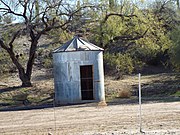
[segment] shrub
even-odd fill
[[[118,97],[121,98],[130,98],[131,96],[132,95],[130,90],[129,89],[125,89],[120,91],[119,92]]]
[[[170,37],[172,41],[172,45],[169,52],[170,52],[170,58],[172,66],[173,67],[175,71],[179,72],[180,70],[180,27],[175,27],[173,31],[170,33]]]
[[[106,53],[104,56],[104,60],[106,65],[110,67],[110,69],[112,69],[116,71],[119,77],[120,77],[125,74],[131,74],[134,68],[133,64],[133,60],[130,56],[129,54],[119,54],[121,53],[116,54],[112,54]]]
[[[43,48],[39,48],[37,51],[37,65],[42,67],[45,68],[52,68],[53,67],[52,60],[52,54],[51,53],[54,48],[51,46],[49,47],[48,48],[48,49]]]
[[[178,72],[180,71],[180,52],[179,54],[180,50],[180,42],[179,40],[179,44],[173,46],[170,53],[170,61],[172,65],[171,65],[174,70]]]
[[[132,90],[132,86],[131,86],[127,84],[123,84],[125,85],[121,85],[120,89],[119,89],[117,97],[120,98],[130,98],[132,94],[131,92]]]
[[[173,94],[172,96],[179,97],[180,97],[180,89],[179,91],[175,91],[177,92]]]
[[[133,90],[131,85],[125,84],[123,84],[117,87],[111,88],[113,87],[108,88],[110,87],[105,87],[106,99],[107,101],[112,100],[116,98],[130,98],[132,94],[132,92]]]
[[[106,101],[111,100],[117,97],[118,93],[118,89],[111,88],[105,87],[105,91]]]
[[[134,71],[137,72],[141,71],[144,66],[145,66],[145,62],[142,61],[137,59],[133,59]]]
[[[0,53],[0,74],[12,72],[15,72],[16,70],[16,68],[13,64],[9,56],[6,52],[2,51]]]
[[[48,57],[44,59],[43,62],[43,67],[48,68],[52,68],[53,67],[52,60],[50,57]]]

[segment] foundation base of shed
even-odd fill
[[[107,105],[106,101],[100,101],[97,106],[99,107],[103,107],[107,106]]]
[[[75,105],[89,103],[97,103],[97,106],[100,107],[107,106],[106,101],[102,101],[92,100],[84,100],[77,102],[71,102],[73,103],[68,102],[70,103],[64,102],[56,102],[56,105]]]

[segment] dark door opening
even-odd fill
[[[80,70],[81,86],[81,90],[82,100],[93,100],[93,66],[91,65],[87,65],[85,66],[80,66]]]

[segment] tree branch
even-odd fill
[[[13,36],[9,44],[11,50],[13,50],[13,43],[15,39],[16,39],[19,34],[21,30],[18,30]]]
[[[33,16],[33,9],[35,5],[35,1],[32,2],[32,5],[29,4],[28,6],[28,9],[30,14],[29,16],[29,20],[32,21],[32,16]],[[30,7],[31,6],[31,7]]]
[[[133,14],[131,15],[127,15],[115,13],[110,13],[108,14],[107,14],[102,22],[103,23],[105,23],[107,21],[109,17],[114,16],[118,16],[123,18],[124,17],[129,17],[127,18],[136,17],[138,16]]]
[[[25,73],[24,70],[23,66],[20,64],[14,53],[12,49],[8,48],[7,45],[6,46],[2,39],[0,39],[0,46],[7,51],[7,52],[12,60],[12,61],[16,66],[19,71],[19,74],[21,74]]]
[[[7,51],[9,48],[7,46],[7,44],[6,46],[2,39],[0,39],[0,46]]]
[[[132,35],[128,35],[118,36],[114,37],[113,40],[137,40],[144,37],[147,32],[148,32],[149,28],[141,35],[138,35],[134,37]]]
[[[7,8],[0,8],[0,10],[4,10],[5,12],[14,14],[14,15],[23,17],[23,15],[15,12],[13,11],[12,10],[9,5],[8,5],[2,0],[0,0],[0,2]]]

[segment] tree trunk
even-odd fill
[[[29,58],[27,64],[26,70],[26,74],[25,79],[27,77],[26,81],[27,80],[31,80],[32,71],[34,63],[36,51],[39,38],[41,37],[41,34],[39,34],[35,36],[34,35],[33,30],[31,33],[31,38],[32,42],[31,40],[31,45],[29,53]]]
[[[21,64],[19,63],[18,58],[16,58],[14,51],[13,53],[13,49],[11,46],[10,48],[6,46],[2,40],[0,40],[0,46],[6,50],[10,57],[12,61],[18,70],[20,80],[22,81],[22,86],[25,87],[31,87],[32,85],[30,80],[31,78],[31,74],[27,74],[26,75],[25,70]],[[31,65],[30,67],[32,68]]]
[[[32,87],[32,85],[31,81],[27,75],[25,73],[24,75],[20,77],[20,78],[22,82],[22,87]]]
[[[10,50],[8,52],[11,58],[13,63],[15,64],[17,68],[19,73],[19,77],[22,82],[22,87],[31,87],[32,85],[30,80],[30,76],[29,76],[26,74],[24,69],[20,63],[19,63],[17,58],[16,58],[14,53]]]
[[[16,65],[17,68],[19,72],[19,77],[22,83],[22,87],[31,87],[32,86],[30,78],[30,76],[28,76],[25,72],[24,68],[20,67],[22,66]]]

